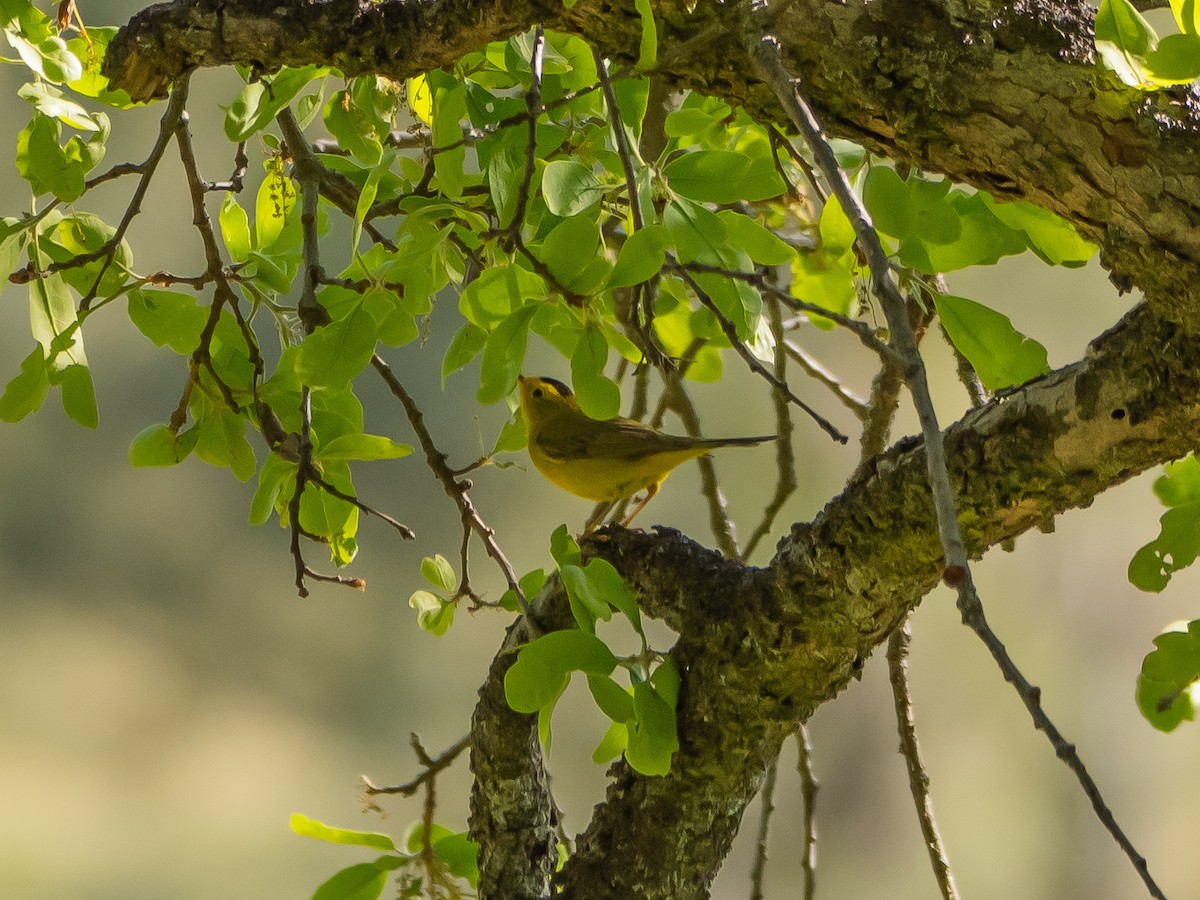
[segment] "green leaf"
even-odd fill
[[[571,565],[582,566],[582,555],[579,545],[564,524],[556,528],[551,537],[551,551],[552,557],[560,568]]]
[[[195,298],[178,292],[149,289],[140,289],[129,292],[127,304],[128,315],[140,332],[159,347],[167,346],[180,355],[189,356],[199,345],[203,329],[210,315],[209,310],[199,307]]]
[[[722,150],[700,150],[685,154],[673,160],[664,167],[663,173],[672,189],[681,195],[700,202],[731,203],[741,200],[756,201],[778,197],[785,192],[785,186],[769,157],[750,157],[738,152]]]
[[[459,308],[465,318],[474,325],[490,330],[530,300],[546,298],[546,285],[540,277],[517,266],[500,266],[487,269],[464,289],[460,297]]]
[[[598,765],[609,762],[624,752],[628,744],[628,727],[623,723],[612,722],[606,733],[593,752],[592,761]]]
[[[258,484],[250,504],[248,520],[251,525],[259,525],[266,522],[282,496],[287,495],[286,499],[290,499],[290,495],[294,489],[294,479],[296,471],[296,464],[272,453],[268,458],[259,472]]]
[[[1156,32],[1129,0],[1101,0],[1095,21],[1095,43],[1100,58],[1126,85],[1143,88],[1147,83],[1143,67],[1149,53],[1156,48],[1158,41]]]
[[[156,424],[148,427],[138,434],[131,443],[128,456],[130,464],[135,467],[148,467],[171,466],[178,464],[192,452],[198,437],[197,429],[189,429],[178,436],[165,424]]]
[[[899,254],[905,263],[929,274],[949,272],[977,265],[992,265],[1004,256],[1022,253],[1031,246],[1025,235],[1003,224],[991,210],[991,197],[984,192],[968,195],[961,191],[954,191],[950,196],[950,200],[959,217],[959,235],[951,243],[931,244],[918,239],[906,241]]]
[[[409,606],[418,611],[418,624],[420,628],[436,636],[442,636],[446,633],[453,622],[455,610],[455,604],[428,591],[422,590],[417,590],[409,597]]]
[[[731,249],[725,225],[715,214],[698,204],[683,198],[674,198],[664,209],[663,222],[675,245],[681,262],[702,262],[731,269],[738,269],[738,254]]]
[[[1193,34],[1173,34],[1163,38],[1155,49],[1147,55],[1143,72],[1155,85],[1164,85],[1189,84],[1200,75],[1200,36]]]
[[[489,456],[494,456],[500,453],[519,451],[527,446],[527,429],[523,418],[518,410],[514,413],[514,417],[503,425]]]
[[[584,569],[589,589],[593,595],[614,607],[624,614],[638,633],[643,633],[637,596],[624,581],[614,566],[606,560],[596,558],[589,561]]]
[[[599,709],[614,722],[623,723],[635,719],[633,700],[631,694],[610,676],[588,674],[587,679],[589,689]]]
[[[488,334],[485,330],[468,321],[452,338],[445,354],[442,365],[442,385],[444,389],[448,375],[468,364],[485,347]]]
[[[255,214],[255,229],[256,247],[263,252],[271,249],[281,237],[294,209],[297,198],[297,188],[295,182],[284,174],[280,158],[272,157],[267,161],[266,174],[256,195]],[[295,233],[297,238],[302,237],[297,227]],[[298,216],[290,219],[298,224]]]
[[[1010,228],[1024,235],[1029,246],[1044,261],[1053,265],[1080,266],[1087,262],[1097,251],[1098,247],[1080,236],[1073,225],[1050,211],[1024,201],[1002,203],[995,201],[989,194],[982,194],[983,201],[994,216]]]
[[[580,215],[563,219],[546,237],[537,255],[560,283],[569,290],[584,295],[588,294],[590,288],[597,286],[591,283],[594,279],[586,279],[588,267],[596,259],[600,243],[600,232],[594,217]]]
[[[547,207],[553,215],[565,218],[583,213],[598,203],[605,195],[607,188],[597,180],[589,168],[573,160],[554,160],[547,164],[542,174],[542,191]]]
[[[501,228],[506,228],[510,225],[518,203],[525,170],[525,143],[524,132],[518,129],[507,129],[494,136],[497,144],[487,161],[487,183]]]
[[[603,420],[615,417],[619,413],[621,400],[619,386],[603,374],[607,360],[609,347],[604,333],[594,324],[589,323],[577,343],[571,359],[572,383],[580,406],[584,413],[594,419]]]
[[[1170,0],[1170,6],[1178,27],[1184,35],[1195,35],[1200,34],[1200,7],[1195,0]]]
[[[379,159],[383,151],[382,145],[364,113],[354,105],[350,98],[350,92],[343,90],[334,93],[326,103],[323,110],[323,121],[327,129],[337,140],[340,147],[352,155],[356,161],[372,167]]]
[[[18,96],[28,101],[40,112],[78,130],[99,131],[106,127],[105,117],[101,114],[90,113],[82,106],[66,97],[63,92],[45,83],[27,83],[18,90]]]
[[[300,521],[303,528],[328,540],[331,560],[337,567],[343,567],[352,562],[357,550],[355,538],[360,513],[355,506],[324,491],[311,489],[305,491],[301,499]],[[327,479],[345,493],[353,495],[353,486],[347,474],[339,477],[333,466],[327,466],[325,474]]]
[[[692,138],[705,132],[715,123],[715,118],[712,112],[704,109],[693,107],[687,107],[668,113],[664,125],[665,132],[668,137],[681,138]]]
[[[832,258],[838,258],[853,248],[856,238],[853,226],[843,209],[837,195],[831,195],[824,205],[819,222],[819,231],[823,250]]]
[[[972,365],[985,387],[992,391],[1020,384],[1049,371],[1046,350],[1042,345],[1016,331],[1007,316],[973,301],[951,295],[935,295],[935,304],[942,323],[955,346]]]
[[[319,328],[303,340],[295,371],[303,382],[314,388],[344,389],[368,364],[375,350],[378,327],[370,313],[360,304],[346,317]]]
[[[1183,502],[1169,510],[1160,518],[1160,532],[1158,536],[1135,553],[1128,567],[1128,575],[1130,582],[1143,591],[1160,593],[1166,586],[1175,572],[1192,564],[1200,552],[1200,501]]]
[[[538,595],[546,583],[547,577],[544,571],[540,568],[528,572],[517,581],[526,599],[531,600]],[[520,608],[515,592],[510,588],[502,596],[499,602],[501,607],[507,610],[516,611]]]
[[[81,333],[72,295],[59,272],[37,280],[31,286],[29,297],[31,328],[33,336],[45,349],[47,357],[47,367],[52,383],[57,383],[58,373],[69,366],[76,364],[86,366],[87,362],[83,346]]]
[[[224,128],[227,138],[234,143],[242,141],[269,124],[282,109],[308,84],[316,78],[323,77],[327,70],[314,65],[297,68],[285,67],[272,77],[247,84],[242,89],[235,101],[227,108]]]
[[[361,863],[343,869],[319,886],[312,896],[312,900],[378,900],[382,895],[388,880],[388,869],[382,868],[373,863]]]
[[[132,252],[128,242],[123,239],[111,251],[107,246],[117,231],[94,214],[86,212],[74,212],[63,218],[43,235],[40,246],[52,260],[63,263],[88,254],[111,254],[111,262],[106,269],[104,260],[99,258],[81,265],[70,264],[60,273],[67,284],[81,294],[91,293],[101,296],[120,294],[134,278],[131,271]]]
[[[455,591],[457,584],[457,578],[450,563],[441,554],[437,554],[433,557],[424,557],[421,564],[421,575],[433,586],[450,593]]]
[[[527,343],[529,325],[538,308],[535,304],[517,310],[497,325],[489,336],[483,352],[481,371],[481,385],[477,394],[477,401],[484,406],[493,403],[510,394],[515,388],[524,360]]]
[[[72,202],[84,192],[86,171],[90,168],[80,154],[78,138],[73,138],[66,150],[58,144],[62,128],[57,120],[38,112],[33,117],[28,126],[18,133],[16,164],[19,174],[29,182],[36,195],[51,193],[63,201]]]
[[[632,133],[632,144],[636,145],[640,143],[644,118],[648,107],[650,80],[646,78],[622,78],[613,83],[613,89],[621,119]]]
[[[788,264],[795,258],[797,251],[771,231],[750,217],[731,210],[721,210],[716,213],[717,218],[725,228],[730,243],[744,251],[756,263],[772,266]]]
[[[629,730],[628,745],[625,752],[626,759],[633,769],[643,775],[665,775],[669,773],[672,755],[679,749],[674,700],[669,701],[649,682],[642,682],[634,685],[633,702],[637,721]]]
[[[464,178],[466,149],[462,144],[462,134],[461,121],[467,117],[466,92],[464,85],[452,76],[440,70],[433,70],[426,76],[432,89],[433,105],[432,142],[435,150],[433,160],[439,188],[448,198],[455,199],[461,197],[465,182]],[[459,145],[451,150],[443,149],[455,144]]]
[[[359,194],[356,206],[352,232],[351,247],[352,253],[357,254],[361,239],[362,231],[368,214],[377,197],[381,178],[388,172],[397,155],[395,148],[388,147],[380,156],[379,160],[371,169],[364,185]]]
[[[1178,506],[1189,502],[1200,501],[1200,460],[1192,454],[1183,459],[1167,463],[1164,467],[1164,473],[1154,483],[1153,490],[1155,494],[1165,506]]]
[[[72,420],[85,427],[94,428],[98,427],[98,412],[93,381],[88,367],[84,364],[72,364],[61,370],[51,379],[51,383],[60,385],[63,409]]]
[[[236,262],[243,262],[248,258],[251,248],[251,241],[248,217],[246,211],[240,206],[233,193],[227,193],[220,208],[218,219],[223,240],[232,260]]]
[[[246,420],[241,416],[221,406],[198,418],[194,431],[198,432],[193,450],[198,458],[211,465],[223,468],[227,467],[241,481],[248,481],[255,473],[257,463],[246,436]]]
[[[612,615],[612,610],[605,598],[596,594],[581,567],[573,565],[560,566],[560,575],[567,592],[573,617],[581,630],[590,633],[595,633],[595,622],[599,620],[608,621]]]
[[[521,648],[516,661],[506,673],[504,681],[506,700],[513,710],[520,713],[534,713],[556,700],[561,693],[572,670],[595,675],[609,675],[616,666],[616,658],[604,643],[592,634],[576,629],[569,629],[544,635]]]
[[[81,62],[83,71],[81,77],[68,83],[68,87],[78,94],[96,99],[103,104],[124,110],[135,105],[127,92],[122,89],[110,90],[108,78],[102,74],[102,66],[109,45],[119,30],[114,26],[88,26],[87,36],[77,35],[68,41],[68,48]]]
[[[450,833],[434,841],[433,848],[436,856],[446,864],[452,874],[459,878],[463,878],[474,888],[478,888],[478,844],[472,840],[466,832]]]
[[[1200,678],[1200,619],[1185,624],[1181,623],[1154,639],[1155,649],[1145,657],[1137,687],[1137,704],[1145,717],[1156,729],[1170,732],[1183,721],[1195,718],[1195,687]]]
[[[612,288],[629,287],[649,280],[660,272],[665,261],[665,251],[671,244],[670,235],[663,225],[651,224],[630,234],[619,252],[616,264],[610,274],[607,287]],[[736,216],[747,222],[751,220],[742,216]]]
[[[798,254],[792,266],[793,279],[790,288],[792,295],[804,301],[842,315],[848,315],[857,296],[854,279],[857,271],[857,261],[853,253],[849,252],[833,259],[820,251]],[[812,322],[820,327],[834,327],[829,320],[814,317]]]
[[[21,372],[8,383],[3,394],[0,398],[0,421],[17,422],[41,408],[50,384],[45,363],[45,352],[42,346],[38,344],[21,365]]]
[[[53,34],[32,40],[16,30],[6,29],[5,33],[10,44],[29,68],[47,81],[57,84],[79,80],[83,74],[83,68],[78,58],[68,49],[67,42],[60,37]]]
[[[637,67],[644,71],[654,68],[657,58],[657,31],[652,8],[650,0],[635,0],[635,8],[641,20],[641,34]]]
[[[1196,6],[1196,0],[1171,0],[1171,12],[1175,17],[1175,24],[1179,26],[1184,35],[1193,35],[1200,34],[1200,6]]]
[[[20,220],[12,217],[0,218],[0,294],[8,283],[7,275],[15,270],[22,253],[26,245],[27,233]]]
[[[912,241],[935,244],[947,244],[957,239],[961,231],[960,217],[949,197],[951,185],[948,180],[930,181],[915,175],[904,181],[891,167],[876,165],[868,171],[863,190],[863,199],[875,225],[879,230],[903,242]]]
[[[383,436],[359,433],[352,433],[337,437],[320,447],[314,455],[315,459],[326,462],[334,460],[355,460],[368,461],[403,458],[411,454],[413,449],[410,445],[399,443]]]

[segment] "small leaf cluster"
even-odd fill
[[[559,575],[566,590],[577,628],[552,632],[538,637],[519,649],[517,659],[507,671],[504,681],[506,701],[514,711],[538,715],[539,736],[547,748],[551,742],[550,720],[555,706],[567,687],[573,673],[583,673],[597,707],[612,721],[592,757],[599,764],[622,754],[634,770],[646,775],[663,775],[670,771],[671,759],[678,747],[675,712],[680,683],[680,674],[669,657],[660,657],[648,650],[636,597],[609,562],[595,558],[584,564],[577,544],[562,525],[552,536],[552,554],[559,566]],[[620,659],[596,633],[597,622],[612,620],[614,609],[622,614],[642,640],[642,652],[632,659]],[[625,687],[612,677],[618,666],[626,669],[632,685]]]
[[[1194,720],[1196,703],[1200,695],[1200,619],[1185,623],[1177,623],[1154,639],[1155,649],[1145,657],[1137,685],[1137,702],[1144,716],[1156,729],[1171,732],[1183,721]]]
[[[1174,573],[1193,564],[1200,553],[1200,460],[1189,456],[1164,466],[1164,474],[1155,481],[1154,492],[1169,510],[1160,517],[1160,535],[1137,551],[1127,567],[1130,583],[1144,591],[1158,593],[1166,588]],[[1137,702],[1143,714],[1151,724],[1163,731],[1172,731],[1181,721],[1193,719],[1197,694],[1194,688],[1200,678],[1200,621],[1173,624],[1154,639],[1155,649],[1146,656],[1137,685]]]
[[[1145,90],[1152,90],[1173,85],[1188,84],[1200,77],[1200,15],[1193,0],[1170,0],[1170,6],[1179,32],[1161,38],[1130,0],[1102,0],[1096,15],[1095,42],[1099,58],[1127,85]]]
[[[1155,481],[1154,492],[1169,510],[1160,517],[1160,533],[1156,538],[1139,549],[1130,561],[1128,575],[1130,582],[1143,591],[1159,593],[1166,587],[1175,572],[1191,565],[1200,553],[1200,461],[1192,455],[1184,459],[1165,465],[1164,474]]]
[[[949,340],[970,363],[985,388],[994,391],[1018,385],[1049,371],[1046,350],[1041,344],[1016,330],[1007,316],[979,302],[939,291],[927,277],[980,265],[993,265],[1003,257],[1031,251],[1047,264],[1078,268],[1095,255],[1097,247],[1080,236],[1073,226],[1048,211],[1023,201],[1000,203],[984,192],[970,192],[953,186],[948,180],[932,180],[914,172],[903,178],[890,166],[870,165],[861,178],[863,200],[886,247],[891,250],[900,279],[922,285],[918,296],[930,296]],[[836,263],[796,277],[831,284],[830,273],[853,269],[853,232],[840,207],[829,201],[822,212],[820,227],[824,245],[842,254]],[[843,304],[837,311],[848,314],[851,293],[843,282],[834,282]]]
[[[418,612],[418,626],[436,636],[443,636],[453,623],[458,581],[451,565],[440,553],[432,557],[426,557],[422,560],[421,575],[437,590],[433,592],[422,589],[413,592],[409,599],[409,606]]]
[[[478,884],[477,846],[465,832],[455,832],[434,823],[426,839],[424,822],[416,821],[408,826],[398,848],[390,835],[333,827],[298,813],[291,816],[290,825],[296,834],[330,843],[364,847],[385,854],[369,862],[355,864],[340,870],[319,886],[313,895],[313,900],[373,900],[383,896],[393,872],[400,874],[400,897],[421,897],[427,881],[435,880],[441,896],[472,896]],[[429,853],[424,849],[427,840]]]

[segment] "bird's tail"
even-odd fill
[[[713,448],[727,446],[753,446],[768,442],[777,440],[778,435],[772,435],[768,436],[745,437],[729,438],[717,438],[705,439],[704,445]]]

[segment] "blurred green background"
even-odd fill
[[[143,427],[168,418],[186,378],[180,358],[147,344],[117,305],[87,321],[87,349],[97,387],[102,426],[92,433],[66,420],[53,394],[35,418],[0,428],[0,896],[29,899],[303,898],[332,872],[365,856],[292,835],[287,817],[297,811],[333,824],[398,833],[420,813],[419,801],[383,800],[387,819],[363,811],[356,785],[361,772],[382,783],[405,781],[418,771],[407,742],[414,731],[434,753],[466,732],[476,691],[507,622],[504,614],[463,612],[440,640],[421,632],[407,603],[423,556],[441,552],[458,567],[458,515],[417,456],[358,467],[361,496],[416,528],[418,540],[404,544],[384,525],[365,519],[353,573],[369,580],[366,593],[317,584],[307,601],[296,597],[285,531],[245,524],[252,488],[192,458],[175,469],[132,470],[125,459],[129,442]],[[1200,896],[1194,844],[1200,806],[1194,726],[1163,736],[1144,723],[1133,704],[1134,680],[1153,637],[1167,621],[1197,616],[1195,572],[1181,574],[1161,598],[1140,594],[1125,581],[1127,560],[1158,528],[1149,475],[1105,494],[1090,509],[1062,516],[1054,534],[1023,536],[1013,553],[993,552],[977,567],[977,581],[994,626],[1100,784],[1112,808],[1170,897]],[[1140,895],[1139,882],[978,642],[960,625],[950,592],[933,592],[915,615],[911,665],[918,722],[942,831],[963,893],[973,898],[1123,898]],[[936,893],[909,799],[882,654],[875,655],[858,682],[810,722],[819,779],[819,897],[927,898]],[[1049,348],[1052,366],[1079,359],[1088,340],[1127,310],[1098,269],[1050,270],[1031,258],[951,279],[951,290],[993,305]],[[452,302],[434,310],[429,343],[384,353],[425,411],[429,428],[454,465],[466,464],[490,444],[508,411],[476,407],[474,367],[439,385],[440,357],[457,315]],[[544,484],[520,453],[517,467],[476,472],[473,498],[519,572],[549,564],[548,535],[562,521],[578,531],[589,506]],[[569,831],[581,829],[604,789],[603,770],[587,760],[606,725],[577,684],[557,711],[551,767]],[[130,235],[138,270],[199,271],[200,253],[171,152]],[[796,436],[801,485],[776,527],[811,518],[841,487],[856,458],[799,418]],[[707,434],[759,433],[773,426],[763,393],[729,356],[726,381],[694,389]],[[792,745],[784,753],[768,871],[768,897],[796,896],[801,819]],[[232,169],[232,149],[220,132],[221,111],[238,89],[234,74],[199,73],[190,105],[204,175],[218,180]],[[772,491],[769,449],[716,462],[743,536]],[[672,525],[711,545],[694,465],[676,473],[639,523]],[[1,214],[18,214],[29,193],[12,166],[22,68],[0,68],[0,122],[9,123],[0,178]],[[24,287],[9,286],[0,297],[0,383],[12,378],[30,348]],[[854,387],[864,391],[871,372],[855,341],[813,330],[800,341]],[[157,107],[114,116],[117,131],[104,164],[145,158],[162,109]],[[368,372],[359,385],[371,431],[412,442],[401,411]],[[757,806],[713,892],[717,898],[746,897]],[[951,423],[966,406],[947,353],[933,339],[928,348],[942,420]],[[469,776],[464,760],[439,781],[439,822],[464,827]],[[125,178],[79,204],[116,220],[133,185]],[[504,583],[476,544],[472,580],[494,600]],[[849,417],[818,385],[796,381],[805,398],[849,429]],[[116,3],[85,9],[90,24],[122,21],[137,5]],[[528,370],[565,378],[564,363],[533,346]],[[309,547],[308,560],[328,570],[321,548]],[[336,232],[328,240],[343,253],[349,238]],[[775,538],[762,545],[754,561],[768,560]],[[897,434],[916,430],[907,413]]]

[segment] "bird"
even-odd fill
[[[554,378],[518,375],[521,411],[527,427],[529,456],[535,467],[550,482],[574,495],[608,506],[588,521],[590,526],[615,504],[643,490],[647,492],[620,524],[626,527],[658,492],[670,472],[682,463],[726,446],[753,446],[777,439],[776,435],[750,437],[704,438],[669,435],[641,422],[621,416],[599,421],[584,414],[569,386]]]

